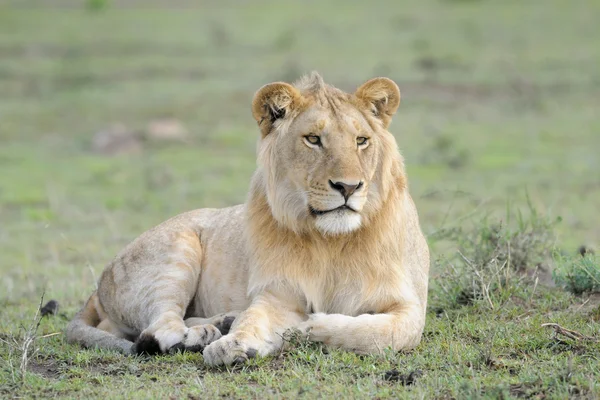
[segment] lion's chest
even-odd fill
[[[348,281],[324,279],[319,281],[314,281],[302,283],[300,287],[305,299],[306,312],[309,314],[319,312],[331,314],[337,313],[352,316],[360,315],[366,313],[375,313],[380,306],[378,296],[370,296],[366,293],[364,283],[360,280]]]
[[[360,247],[353,243],[336,248],[329,244],[321,245],[310,243],[303,246],[274,248],[254,253],[256,258],[250,267],[249,291],[271,287],[275,290],[289,290],[307,314],[317,313],[336,314],[355,316],[367,313],[379,313],[400,297],[399,293],[403,277],[396,258],[397,252],[391,251],[381,254],[375,252],[343,251]]]

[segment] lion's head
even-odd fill
[[[400,103],[400,91],[394,82],[386,78],[377,78],[367,81],[351,95],[324,83],[318,74],[314,73],[293,85],[279,82],[266,85],[256,92],[252,105],[252,111],[263,135],[258,146],[259,173],[272,214],[279,223],[297,232],[315,229],[326,235],[339,235],[357,230],[368,223],[384,205],[393,185],[405,185],[402,161],[393,136],[386,130]]]

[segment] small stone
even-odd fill
[[[142,149],[142,137],[138,132],[128,129],[123,124],[114,124],[108,128],[97,132],[93,137],[92,142],[92,150],[96,153],[107,155],[128,154],[139,153]]]
[[[148,140],[155,141],[163,141],[186,142],[189,137],[189,133],[185,126],[177,119],[165,118],[167,119],[158,119],[150,122],[147,127],[145,132],[145,136]]]
[[[55,300],[51,300],[45,304],[40,310],[41,315],[42,317],[50,315],[54,316],[58,313],[59,305],[59,303]]]

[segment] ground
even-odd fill
[[[54,1],[52,8],[42,1],[0,1],[0,393],[0,397],[139,398],[200,398],[339,397],[340,393],[363,398],[600,397],[599,344],[593,340],[571,339],[540,324],[555,323],[593,339],[600,337],[598,295],[584,293],[576,296],[553,284],[554,254],[573,258],[579,246],[599,247],[600,96],[600,1],[455,0],[351,2],[232,2],[154,1],[143,10],[136,0]],[[204,368],[200,354],[181,354],[144,359],[79,348],[65,343],[63,331],[67,321],[89,296],[104,265],[128,242],[148,228],[177,213],[196,208],[225,206],[243,202],[255,164],[254,153],[258,130],[250,114],[251,95],[260,85],[277,80],[292,81],[310,70],[318,70],[328,82],[349,91],[373,76],[389,76],[401,87],[402,103],[391,128],[406,159],[410,187],[434,256],[429,313],[423,342],[413,353],[363,357],[302,343],[276,358],[252,361],[243,368],[216,370]],[[481,260],[465,238],[482,227],[507,226],[529,237],[519,218],[529,219],[533,209],[549,222],[547,245],[524,264],[505,267],[500,273]],[[35,316],[42,294],[61,303],[57,316],[43,318],[37,330]],[[474,293],[466,289],[470,270],[484,274]],[[484,264],[472,265],[457,257],[459,248]],[[25,346],[29,364],[20,367]],[[494,252],[493,260],[507,260]]]

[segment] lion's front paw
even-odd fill
[[[307,320],[301,323],[296,327],[304,337],[313,342],[321,342],[327,345],[340,345],[339,341],[343,341],[347,330],[345,320],[347,317],[342,315],[334,314],[314,313],[316,314],[311,314]]]
[[[174,350],[178,351],[181,350],[195,352],[201,352],[209,344],[222,337],[221,333],[218,328],[213,325],[207,324],[209,325],[200,325],[189,328],[184,336],[184,340],[173,347],[170,351]]]
[[[320,313],[314,313],[316,314],[311,314],[307,320],[301,323],[296,327],[302,335],[310,340],[315,341],[324,341],[327,331],[326,314]]]
[[[247,359],[255,357],[257,353],[256,349],[249,346],[234,335],[227,335],[212,343],[205,348],[203,352],[204,361],[208,365],[213,366],[237,364],[245,362]]]

